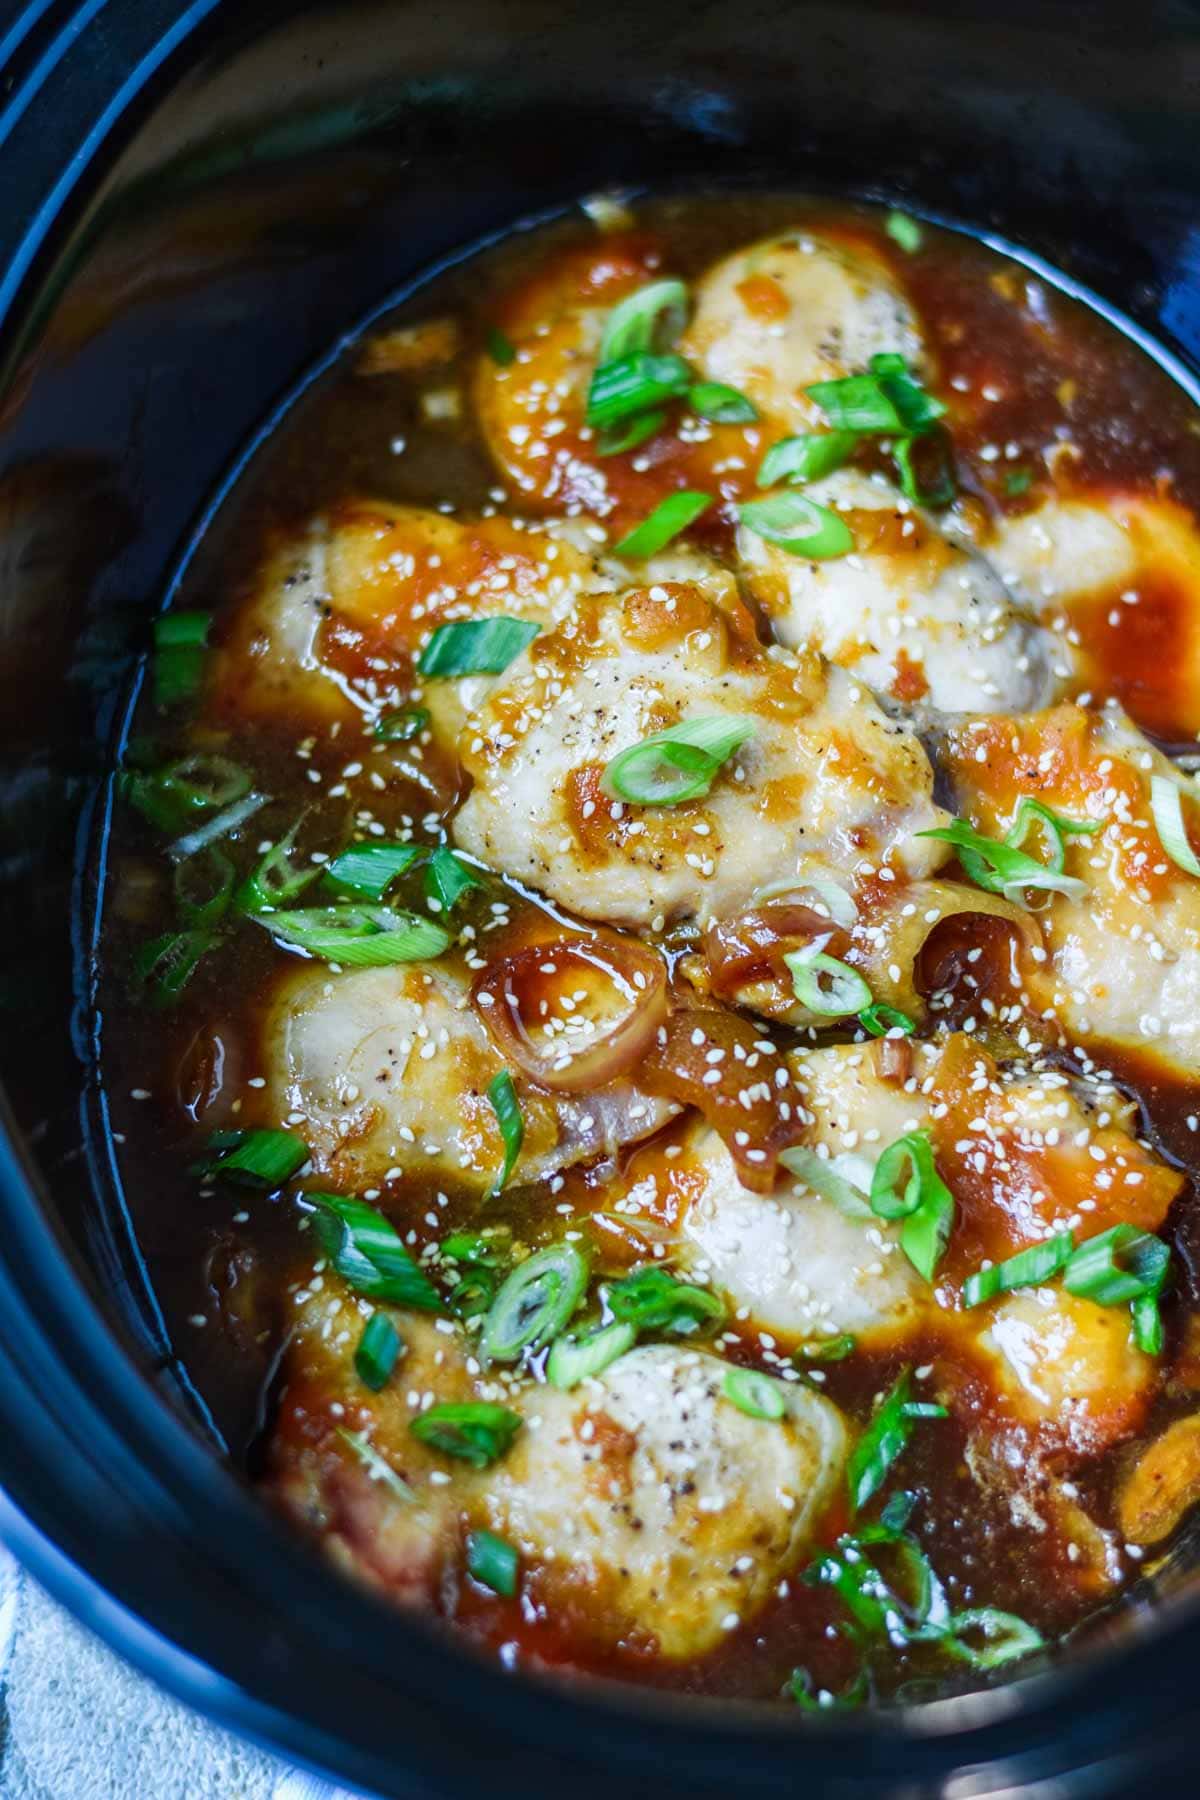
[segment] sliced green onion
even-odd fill
[[[779,1160],[809,1188],[835,1205],[844,1217],[865,1222],[873,1220],[874,1216],[866,1194],[835,1167],[842,1159],[823,1158],[814,1150],[805,1146],[795,1146],[781,1151]]]
[[[176,611],[161,615],[154,623],[154,702],[161,707],[172,706],[192,697],[201,685],[207,654],[207,640],[212,621],[211,613],[196,611]]]
[[[871,988],[859,972],[840,960],[823,953],[803,950],[786,953],[783,959],[792,977],[793,992],[797,1001],[809,1011],[823,1017],[838,1018],[861,1012],[872,1004]],[[827,978],[823,986],[822,977]]]
[[[1151,778],[1151,809],[1156,829],[1164,851],[1177,866],[1189,874],[1200,877],[1200,862],[1189,840],[1182,809],[1182,792],[1177,782],[1166,776],[1155,774]]]
[[[373,900],[382,900],[388,888],[396,878],[407,871],[427,853],[426,847],[413,843],[376,842],[355,844],[337,856],[327,867],[325,872],[327,881],[342,891]]]
[[[1032,830],[1042,829],[1047,841],[1048,866],[1054,873],[1061,873],[1065,865],[1065,838],[1073,836],[1092,836],[1101,829],[1101,821],[1075,819],[1055,811],[1036,799],[1025,795],[1020,802],[1012,824],[1003,841],[1008,845],[1019,850]]]
[[[938,1641],[948,1654],[979,1669],[988,1669],[1016,1660],[1044,1647],[1044,1640],[1037,1630],[1016,1615],[986,1606],[953,1614],[947,1622],[945,1633]],[[967,1642],[968,1634],[980,1633],[986,1642],[981,1650]]]
[[[234,900],[238,910],[252,916],[277,910],[288,905],[306,889],[321,871],[315,863],[299,868],[292,862],[292,851],[301,822],[298,818],[289,831],[262,856],[252,873],[240,884]]]
[[[916,1030],[916,1022],[902,1011],[883,1003],[874,1003],[859,1013],[857,1022],[873,1037],[883,1037],[897,1029],[905,1036],[912,1036]]]
[[[406,742],[416,738],[429,727],[431,715],[426,708],[410,707],[390,712],[380,717],[374,724],[373,733],[376,740]]]
[[[270,1190],[278,1188],[298,1172],[310,1158],[309,1146],[295,1133],[276,1129],[223,1130],[210,1136],[203,1156],[191,1166],[190,1173],[206,1177],[216,1176],[243,1185]]]
[[[605,792],[618,799],[641,805],[674,805],[707,795],[717,774],[734,752],[757,733],[754,719],[730,714],[720,714],[686,720],[623,750],[606,765],[602,783]]]
[[[750,1417],[773,1422],[782,1419],[787,1409],[782,1385],[760,1371],[743,1368],[731,1368],[726,1373],[723,1384],[723,1393],[739,1410]]]
[[[490,1361],[512,1362],[520,1359],[526,1351],[540,1349],[563,1330],[579,1304],[587,1288],[589,1269],[587,1259],[575,1246],[564,1242],[546,1247],[518,1265],[503,1283],[489,1312],[480,1339],[481,1353]]]
[[[998,1295],[1018,1288],[1041,1285],[1064,1269],[1075,1248],[1073,1233],[1068,1229],[989,1268],[980,1269],[969,1276],[963,1286],[963,1303],[968,1309],[983,1304]]]
[[[955,1214],[954,1198],[936,1171],[929,1137],[925,1131],[913,1131],[896,1140],[884,1150],[875,1167],[869,1198],[872,1211],[887,1220],[903,1220],[900,1245],[910,1262],[927,1281],[932,1282],[948,1242]],[[908,1173],[901,1193],[896,1185],[907,1168]]]
[[[427,896],[438,903],[443,912],[450,912],[462,895],[471,889],[481,889],[484,885],[471,868],[449,848],[439,847],[433,853],[425,872],[425,886]]]
[[[596,451],[599,456],[612,456],[635,448],[655,435],[666,422],[667,415],[664,410],[657,409],[631,417],[627,422],[599,431],[596,441]]]
[[[690,525],[713,504],[712,496],[697,491],[681,491],[670,495],[659,504],[650,515],[615,545],[614,554],[632,560],[645,560],[655,555]]]
[[[506,616],[494,616],[481,619],[450,622],[437,628],[421,652],[417,664],[418,672],[427,677],[448,678],[483,673],[498,674],[503,672],[538,635],[540,627],[537,623]]]
[[[219,942],[218,935],[211,930],[193,929],[163,934],[141,947],[134,958],[134,972],[139,983],[149,989],[153,1005],[165,1007],[173,1003],[191,978],[202,957]]]
[[[852,1511],[860,1511],[882,1486],[895,1462],[907,1446],[915,1421],[921,1418],[941,1418],[947,1416],[946,1408],[936,1404],[914,1402],[911,1397],[911,1369],[906,1369],[901,1374],[872,1417],[850,1456],[847,1467],[847,1478]]]
[[[795,1360],[825,1362],[835,1362],[844,1360],[855,1352],[857,1345],[856,1339],[851,1333],[842,1333],[826,1339],[809,1341],[799,1344],[793,1354]]]
[[[469,1462],[476,1468],[484,1468],[500,1459],[509,1449],[523,1422],[518,1414],[498,1404],[481,1402],[436,1404],[411,1420],[409,1430],[422,1442],[445,1455]]]
[[[493,326],[487,331],[486,342],[487,352],[492,361],[499,366],[504,367],[510,366],[516,359],[516,349],[509,337],[500,329]]]
[[[128,774],[122,778],[121,789],[126,798],[158,828],[168,832],[175,831],[192,819],[215,811],[242,799],[251,789],[251,777],[248,771],[229,759],[216,754],[193,753],[156,772]]]
[[[860,1667],[850,1683],[841,1690],[817,1689],[807,1668],[798,1668],[793,1671],[788,1687],[791,1697],[802,1710],[817,1713],[857,1710],[869,1699],[869,1685],[865,1669]]]
[[[660,408],[665,402],[684,396],[692,384],[693,376],[689,365],[676,355],[656,355],[641,351],[598,366],[591,381],[585,418],[589,427],[609,428],[628,417]]]
[[[835,430],[827,432],[794,435],[779,441],[770,448],[760,465],[756,479],[758,487],[771,487],[780,482],[808,483],[819,480],[841,468],[852,456],[860,441],[858,433],[846,430]]]
[[[173,874],[173,888],[176,907],[185,924],[194,928],[209,928],[219,923],[228,910],[233,890],[235,875],[234,866],[228,857],[214,847],[209,847],[194,857],[177,865]]]
[[[173,861],[179,862],[188,859],[212,843],[236,831],[267,803],[268,796],[257,792],[251,792],[178,839],[168,847],[168,854]]]
[[[519,1159],[524,1137],[524,1123],[511,1075],[507,1070],[502,1070],[493,1077],[487,1088],[487,1096],[495,1114],[500,1128],[504,1149],[504,1156],[501,1168],[489,1192],[489,1198],[495,1198],[506,1186]]]
[[[355,1351],[354,1361],[357,1373],[366,1386],[377,1392],[382,1390],[391,1376],[403,1347],[402,1341],[392,1321],[384,1313],[376,1311],[368,1320]]]
[[[389,1221],[375,1207],[353,1197],[307,1191],[302,1197],[302,1205],[310,1213],[319,1244],[335,1270],[354,1291],[374,1300],[414,1310],[438,1311],[441,1307],[440,1295],[416,1262]]]
[[[916,1495],[909,1491],[897,1490],[886,1501],[879,1515],[879,1528],[888,1533],[901,1533],[905,1531],[916,1504]]]
[[[658,1267],[647,1267],[610,1286],[607,1296],[608,1305],[615,1318],[631,1324],[639,1331],[669,1331],[678,1335],[689,1335],[724,1318],[724,1308],[719,1298],[708,1289],[679,1282]]]
[[[1000,893],[1012,904],[1027,906],[1026,893],[1032,891],[1063,895],[1073,900],[1081,900],[1087,892],[1087,883],[1047,867],[1020,850],[988,838],[962,820],[954,820],[950,826],[925,830],[915,835],[940,840],[954,845],[967,878],[986,891]]]
[[[1030,488],[1033,478],[1032,474],[1029,470],[1020,469],[1007,472],[1005,476],[1004,487],[1006,495],[1014,497],[1024,493]]]
[[[871,357],[868,373],[811,385],[804,392],[818,404],[834,428],[904,436],[917,435],[931,428],[946,412],[945,404],[922,389],[898,354],[885,353]]]
[[[603,365],[636,353],[669,349],[687,323],[688,293],[685,284],[677,278],[665,278],[650,283],[616,304],[608,315],[598,352],[598,363]]]
[[[492,1270],[480,1267],[469,1270],[447,1294],[447,1304],[459,1319],[468,1320],[482,1316],[488,1312],[495,1298],[496,1280]]]
[[[699,416],[712,422],[741,424],[754,422],[758,416],[757,409],[749,398],[730,386],[713,382],[700,382],[692,385],[688,392],[688,404],[691,410]]]
[[[553,1343],[546,1366],[546,1379],[558,1389],[571,1390],[586,1379],[593,1378],[634,1347],[638,1332],[633,1324],[624,1320],[616,1320],[577,1339],[561,1336]]]
[[[1157,1357],[1162,1355],[1165,1343],[1165,1334],[1157,1294],[1145,1294],[1135,1299],[1131,1306],[1134,1341],[1139,1349],[1148,1356]]]
[[[442,954],[451,942],[451,935],[429,918],[381,907],[360,906],[305,909],[268,915],[255,920],[271,932],[279,944],[300,950],[317,959],[354,967],[379,967],[397,963],[431,960]]]
[[[487,1530],[478,1530],[468,1534],[466,1541],[466,1559],[468,1571],[474,1579],[501,1597],[510,1598],[516,1594],[519,1560],[519,1553],[515,1547],[499,1536]]]
[[[895,445],[893,452],[897,467],[901,491],[913,504],[930,509],[947,507],[955,498],[958,490],[949,438],[944,431],[929,436],[901,438]],[[916,468],[915,458],[918,453],[918,444],[922,447],[920,453],[929,461],[924,446],[932,446],[931,454],[937,456],[936,471],[927,482]]]
[[[1130,1224],[1120,1224],[1086,1241],[1075,1250],[1064,1267],[1063,1282],[1068,1291],[1102,1306],[1115,1306],[1158,1295],[1165,1283],[1169,1268],[1170,1250],[1163,1240]]]
[[[913,254],[920,248],[923,236],[921,228],[917,222],[908,215],[894,208],[888,213],[885,223],[885,231],[906,253]]]
[[[737,509],[740,522],[756,535],[779,546],[789,553],[812,560],[825,560],[839,557],[853,550],[855,542],[852,531],[838,513],[814,501],[794,489],[785,489],[759,500],[742,503]]]
[[[442,1256],[470,1266],[497,1267],[511,1259],[510,1228],[505,1227],[492,1233],[472,1232],[459,1232],[447,1237],[439,1246]]]
[[[335,1428],[337,1436],[347,1444],[361,1462],[372,1480],[387,1488],[394,1497],[407,1503],[414,1503],[418,1498],[414,1491],[369,1442],[363,1434],[339,1426]]]

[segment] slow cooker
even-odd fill
[[[146,625],[231,470],[286,397],[358,321],[443,257],[600,190],[749,184],[875,197],[982,232],[1046,262],[1183,368],[1200,359],[1200,8],[1186,0],[1123,4],[747,0],[737,7],[700,0],[368,0],[289,6],[251,0],[40,0],[0,8],[0,663],[1,1072],[5,1089],[0,1155],[0,1530],[42,1582],[122,1654],[192,1705],[285,1754],[381,1796],[521,1795],[567,1784],[576,1795],[815,1792],[829,1798],[1132,1795],[1190,1768],[1191,1659],[1200,1649],[1190,1550],[1048,1673],[987,1692],[843,1721],[515,1678],[344,1582],[274,1521],[221,1458],[218,1436],[167,1335],[107,1157],[91,993],[108,753]]]

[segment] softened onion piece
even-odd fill
[[[543,1087],[557,1092],[589,1092],[629,1073],[643,1057],[667,1017],[666,968],[661,956],[632,939],[600,930],[590,936],[538,943],[489,964],[477,979],[471,994],[475,1008],[507,1061]],[[597,1020],[589,1003],[598,992],[603,995],[605,1016]]]
[[[639,1068],[639,1085],[647,1092],[695,1106],[724,1141],[736,1165],[740,1182],[758,1192],[769,1192],[774,1186],[779,1153],[802,1139],[806,1117],[802,1094],[794,1085],[783,1056],[773,1051],[761,1028],[742,1016],[716,1008],[696,1007],[674,1011]],[[788,1074],[781,1086],[778,1071]]]
[[[1009,924],[1024,948],[1033,949],[1042,943],[1039,929],[1031,914],[999,896],[961,883],[927,879],[884,891],[854,934],[855,965],[867,980],[876,1001],[895,1007],[919,1022],[925,1017],[926,1001],[916,984],[919,959],[928,939],[947,920],[966,913],[993,917]]]

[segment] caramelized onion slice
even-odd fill
[[[591,936],[538,943],[489,964],[475,982],[471,1000],[507,1062],[547,1089],[577,1093],[596,1089],[628,1073],[644,1056],[667,1017],[666,966],[659,955],[631,939],[600,930]]]
[[[876,1001],[896,1007],[919,1021],[925,1017],[925,997],[918,991],[915,978],[921,952],[931,934],[947,920],[958,915],[973,914],[1001,919],[1010,926],[1023,948],[1031,949],[1041,944],[1041,933],[1031,914],[999,896],[953,881],[929,880],[898,886],[855,932],[856,965],[867,979]]]
[[[713,925],[706,934],[704,945],[713,993],[723,997],[735,997],[743,988],[761,981],[780,980],[791,993],[791,977],[783,959],[788,953],[813,946],[834,956],[843,956],[851,941],[845,931],[807,906],[791,900],[771,902]]]
[[[758,1027],[740,1015],[717,1008],[688,1008],[673,1012],[642,1064],[638,1084],[650,1094],[665,1096],[696,1107],[722,1139],[734,1160],[740,1182],[755,1191],[768,1192],[774,1187],[779,1152],[803,1139],[807,1114],[784,1057]]]

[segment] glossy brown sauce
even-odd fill
[[[279,959],[267,933],[245,928],[203,961],[174,1008],[154,1012],[136,998],[127,973],[138,948],[174,918],[157,838],[135,815],[117,812],[104,934],[105,1071],[124,1184],[174,1345],[241,1467],[257,1472],[293,1283],[306,1259],[290,1199],[200,1184],[186,1171],[205,1130],[255,1122],[255,1027]],[[1058,487],[1170,496],[1186,508],[1200,507],[1200,439],[1191,402],[1139,349],[1049,284],[970,239],[929,229],[902,272],[926,326],[939,391],[956,400],[951,421],[960,484],[987,508],[1020,514],[1045,490],[1045,450],[1059,442]],[[180,604],[213,609],[219,646],[265,548],[309,515],[363,494],[416,505],[523,511],[522,496],[496,501],[501,484],[480,442],[468,402],[458,419],[423,419],[413,383],[401,374],[363,375],[355,347],[303,397],[232,494],[188,577]],[[681,1667],[634,1642],[604,1654],[583,1647],[569,1616],[495,1598],[461,1575],[444,1583],[439,1604],[469,1635],[530,1665],[566,1666],[719,1696],[774,1697],[799,1664],[834,1688],[851,1678],[857,1657],[833,1591],[798,1580],[718,1650]],[[988,1497],[965,1464],[962,1418],[913,1434],[900,1482],[917,1497],[912,1523],[955,1607],[1001,1604],[1055,1639],[1087,1613],[1070,1584],[1056,1580],[1061,1537],[1018,1530],[1002,1496]],[[1092,663],[1096,690],[1114,694],[1160,741],[1178,742],[1200,726],[1200,701],[1165,648],[1194,618],[1195,593],[1169,576],[1141,587],[1137,606],[1100,594],[1073,612]],[[349,836],[353,803],[337,793],[340,772],[363,744],[321,737],[302,761],[287,718],[244,724],[235,669],[185,740],[243,758],[272,802],[255,820],[248,841],[277,837],[303,812],[305,845],[331,854]],[[582,217],[509,242],[431,282],[383,325],[457,317],[460,347],[438,368],[437,387],[469,393],[472,368],[488,328],[512,324],[531,293],[527,273],[566,246],[579,245],[580,280],[602,296],[611,272],[596,261],[596,229]],[[717,255],[798,220],[792,199],[654,201],[639,209],[637,233],[613,241],[612,268],[699,274]],[[1185,1311],[1200,1300],[1200,1232],[1190,1179],[1200,1165],[1197,1091],[1138,1055],[1092,1052],[1137,1101],[1149,1140],[1190,1176],[1169,1223],[1186,1279],[1167,1305],[1170,1361],[1182,1345]],[[409,821],[447,812],[457,795],[454,770],[409,759],[402,744],[368,747],[389,780],[374,810],[389,839]],[[987,931],[987,959],[969,970],[950,927],[925,952],[925,991],[944,991],[947,1023],[967,1017],[982,992],[1005,993],[1011,978],[1006,933]],[[667,491],[706,483],[695,452],[668,432],[637,476],[614,469],[618,531],[646,515]],[[597,1266],[618,1271],[647,1256],[647,1242],[606,1208],[603,1172],[570,1173],[567,1191],[586,1213]],[[903,1356],[863,1354],[818,1368],[823,1390],[859,1422],[914,1351]],[[487,1216],[533,1244],[556,1234],[553,1208],[538,1194],[500,1198]],[[911,1693],[948,1670],[929,1646],[912,1646],[875,1671],[880,1693]],[[558,928],[540,905],[514,891],[511,922],[492,937],[489,954],[508,954]],[[804,204],[803,216],[897,256],[877,214]],[[144,700],[133,728],[160,763],[176,752],[180,733]],[[424,1239],[427,1196],[401,1178],[379,1204]],[[1101,1524],[1111,1519],[1110,1488],[1126,1448],[1077,1477]],[[344,632],[330,658],[353,676],[375,652],[370,633]],[[1167,1383],[1140,1435],[1191,1404],[1188,1382]],[[723,554],[731,545],[728,503],[706,519],[698,539]],[[440,1228],[476,1223],[476,1203],[451,1191]],[[988,1405],[974,1371],[952,1371],[970,1405]],[[821,1527],[828,1544],[849,1521],[837,1507]],[[715,484],[727,503],[744,489],[736,473]],[[654,1143],[625,1152],[627,1162],[661,1154]],[[667,947],[681,958],[696,948],[686,934]]]

